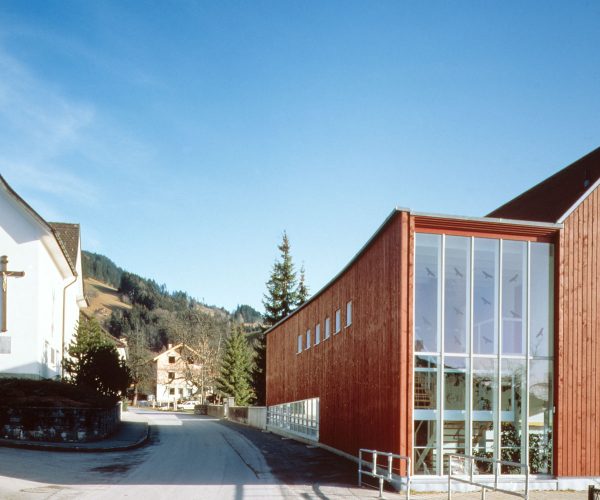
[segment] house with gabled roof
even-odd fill
[[[87,305],[83,290],[80,229],[79,224],[55,223],[47,222],[22,198],[11,187],[0,175],[0,251],[1,261],[0,276],[2,284],[0,293],[0,376],[13,376],[37,378],[52,378],[61,376],[63,358],[76,330],[80,309]]]
[[[597,368],[600,350],[600,148],[594,151],[484,217],[447,216],[395,209],[355,257],[311,299],[266,332],[268,429],[309,440],[356,459],[361,447],[408,456],[415,489],[446,489],[450,454],[478,457],[473,468],[482,479],[498,470],[502,482],[515,489],[523,486],[522,474],[529,467],[531,487],[547,489],[581,489],[600,478],[600,372]],[[502,460],[523,464],[519,467],[494,466],[488,460]],[[394,463],[394,472],[406,473],[404,462]]]
[[[169,344],[167,349],[159,354],[153,359],[156,369],[156,402],[159,404],[175,404],[195,396],[199,389],[194,383],[198,378],[202,369],[201,365],[198,361],[199,357],[198,353],[192,348],[185,344],[181,343],[176,345]]]

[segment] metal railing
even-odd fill
[[[528,500],[529,478],[529,466],[526,464],[474,456],[457,454],[448,454],[448,500],[451,500],[452,496],[451,485],[452,481],[456,481],[482,488],[482,500],[485,499],[486,491],[495,491],[519,497]],[[498,477],[500,473],[501,466],[506,466],[525,470],[524,477],[524,492],[507,490],[499,487]],[[483,462],[492,464],[493,474],[493,485],[488,482],[484,482],[482,477],[478,481],[474,480],[474,475],[479,473],[476,467],[476,462]],[[453,474],[453,458],[460,460],[456,464],[462,464],[463,478]],[[468,472],[464,472],[467,461],[470,465]]]
[[[597,488],[593,485],[589,485],[588,490],[588,500],[600,500],[600,488]]]
[[[394,481],[393,465],[393,460],[396,459],[400,462],[404,462],[405,466],[406,476],[398,475],[402,481],[404,478],[406,490],[406,499],[410,500],[410,492],[411,478],[410,474],[411,466],[411,460],[409,457],[396,454],[367,449],[359,449],[358,479],[358,484],[360,488],[363,483],[362,475],[365,474],[379,480],[379,498],[383,498],[383,491],[384,481],[391,483]],[[378,461],[379,457],[387,457],[387,465],[381,465]],[[371,454],[371,460],[363,460],[363,454]],[[363,462],[367,467],[370,466],[370,469],[363,469]]]

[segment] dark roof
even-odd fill
[[[68,261],[72,271],[76,274],[76,268],[79,246],[80,228],[79,224],[55,222],[48,222],[51,228]]]
[[[515,219],[548,222],[557,222],[576,204],[579,199],[587,193],[600,178],[600,147],[593,151],[517,197],[488,214],[488,217]]]

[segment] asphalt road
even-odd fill
[[[118,498],[165,499],[174,500],[179,498],[226,499],[278,498],[296,496],[272,476],[261,452],[238,432],[213,420],[190,415],[153,412],[142,412],[150,421],[152,432],[151,442],[145,447],[132,451],[101,453],[66,453],[4,448],[0,450],[0,498],[5,499],[113,499]]]

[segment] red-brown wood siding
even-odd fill
[[[600,357],[599,317],[600,309],[600,275],[599,271],[600,249],[598,226],[600,219],[600,194],[597,188],[565,221],[560,240],[558,256],[559,264],[557,328],[555,370],[556,394],[555,435],[555,474],[559,476],[600,476],[600,372],[597,367]]]
[[[320,397],[320,442],[356,456],[360,447],[404,453],[408,453],[407,432],[410,426],[409,372],[409,337],[407,317],[408,302],[406,276],[401,279],[402,269],[407,270],[404,257],[409,249],[408,240],[407,213],[398,212],[367,248],[339,278],[314,300],[267,334],[267,404],[272,405],[315,397]],[[325,317],[331,317],[332,334],[330,338],[297,355],[297,335],[304,335],[310,327],[313,341],[315,325],[320,322],[323,338]],[[345,329],[346,303],[351,300],[353,305],[353,324]],[[339,308],[342,312],[342,332],[335,334],[335,311]]]

